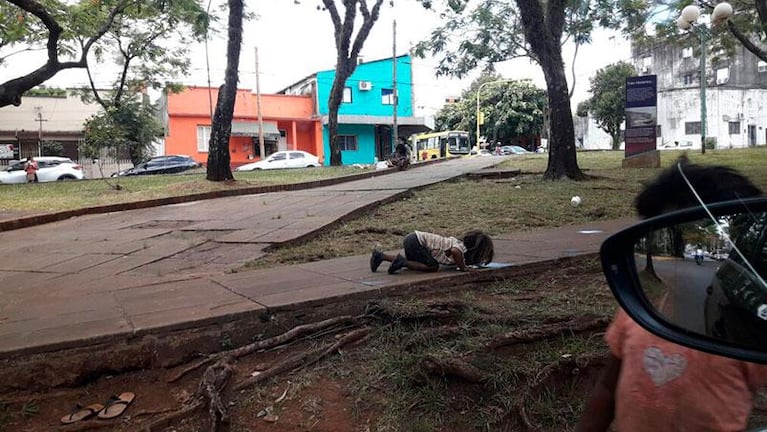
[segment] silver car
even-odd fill
[[[39,182],[46,182],[72,180],[82,180],[84,177],[82,166],[68,158],[62,157],[44,156],[32,158],[38,163],[37,178]],[[19,183],[27,183],[25,168],[26,160],[20,161],[11,161],[8,167],[0,170],[0,183],[4,184]]]

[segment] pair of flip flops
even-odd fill
[[[128,405],[134,400],[136,394],[129,392],[125,392],[117,396],[113,395],[105,404],[93,404],[86,406],[82,406],[78,404],[75,410],[69,414],[61,418],[61,424],[70,424],[96,416],[100,419],[110,419],[118,417],[126,410]]]

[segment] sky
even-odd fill
[[[240,63],[240,88],[256,89],[256,46],[258,50],[261,93],[274,93],[317,71],[333,69],[335,61],[333,26],[328,13],[317,9],[318,0],[270,0],[245,3],[258,18],[245,22]],[[397,0],[394,6],[385,6],[361,52],[364,59],[374,60],[393,56],[393,21],[396,17],[396,50],[398,55],[403,54],[416,43],[426,38],[439,23],[439,14],[426,10],[413,0]],[[588,97],[588,79],[600,68],[612,63],[630,58],[630,46],[622,36],[614,32],[598,31],[593,36],[593,43],[580,48],[576,62],[576,88],[573,98],[573,107]],[[434,77],[435,59],[426,58],[413,60],[413,79],[417,97],[414,108],[417,114],[432,114],[444,104],[445,98],[459,96],[477,74],[462,80]],[[204,43],[192,48],[192,74],[181,81],[188,85],[208,86],[208,66],[211,86],[217,87],[222,83],[226,61],[226,32],[222,31],[211,39],[206,50]],[[507,79],[529,79],[542,88],[546,88],[542,73],[538,66],[525,58],[496,64],[497,72]],[[42,63],[42,57],[31,55],[23,59],[19,58],[11,62],[11,66],[0,69],[0,79],[6,80]],[[45,84],[50,87],[80,86],[87,84],[87,75],[81,70],[62,72]],[[572,82],[572,45],[565,45],[563,54],[565,59],[568,82]],[[108,74],[96,75],[96,85],[107,86],[112,80]],[[215,10],[222,0],[212,0],[211,9]]]

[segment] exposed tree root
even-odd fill
[[[188,366],[177,373],[168,379],[169,383],[175,382],[187,374],[207,364],[221,359],[225,357],[239,358],[257,351],[280,345],[299,337],[328,329],[335,326],[354,323],[359,323],[360,317],[344,316],[324,320],[318,322],[295,327],[284,333],[274,337],[259,341],[231,350],[211,355]]]
[[[188,405],[162,418],[151,423],[144,428],[142,432],[157,432],[169,426],[178,419],[185,418],[204,406],[204,404],[202,400],[198,398]]]
[[[487,347],[490,349],[495,349],[506,346],[518,344],[525,344],[555,337],[564,334],[573,334],[597,330],[603,330],[609,323],[610,319],[607,317],[599,317],[588,319],[576,319],[565,323],[544,325],[534,329],[522,330],[508,332],[494,337]]]
[[[221,400],[221,392],[226,386],[233,370],[232,361],[231,357],[224,357],[215,364],[207,368],[199,385],[198,392],[207,402],[210,421],[210,428],[211,432],[217,432],[219,424],[228,422],[228,417],[226,409]]]
[[[580,370],[596,364],[604,365],[608,356],[604,353],[594,353],[594,354],[575,356],[562,357],[555,362],[546,366],[540,370],[533,381],[528,387],[531,391],[536,390],[544,384],[550,376],[558,372],[569,371],[569,374],[576,374]]]
[[[452,376],[457,377],[469,382],[476,383],[480,383],[486,381],[489,377],[485,372],[477,368],[465,361],[458,358],[441,358],[430,355],[421,360],[421,367],[427,374],[435,374],[441,376]]]
[[[310,365],[315,363],[330,354],[337,352],[340,348],[357,341],[367,336],[371,330],[368,326],[348,333],[329,346],[316,349],[289,357],[257,375],[246,379],[236,384],[232,390],[238,391],[273,377],[287,371]]]
[[[516,410],[518,415],[522,422],[527,432],[535,432],[539,430],[532,422],[529,418],[526,411],[524,404],[524,398],[523,402],[516,406]]]
[[[593,353],[585,355],[562,357],[556,361],[543,367],[536,375],[534,379],[528,384],[526,389],[522,394],[521,400],[516,405],[517,413],[526,430],[532,432],[540,430],[531,420],[527,414],[526,409],[527,401],[530,396],[539,392],[541,388],[545,386],[551,376],[560,373],[564,373],[568,375],[576,375],[583,369],[596,364],[604,365],[608,356],[604,353]]]
[[[385,322],[397,322],[402,323],[435,321],[440,322],[449,322],[458,320],[470,311],[482,313],[490,313],[487,311],[479,309],[474,306],[458,300],[448,300],[446,301],[436,301],[414,306],[388,302],[380,302],[376,301],[368,303],[367,313],[381,319]]]

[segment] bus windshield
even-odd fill
[[[450,136],[448,139],[448,151],[453,154],[469,154],[470,150],[469,140],[467,135],[457,135],[455,136]]]

